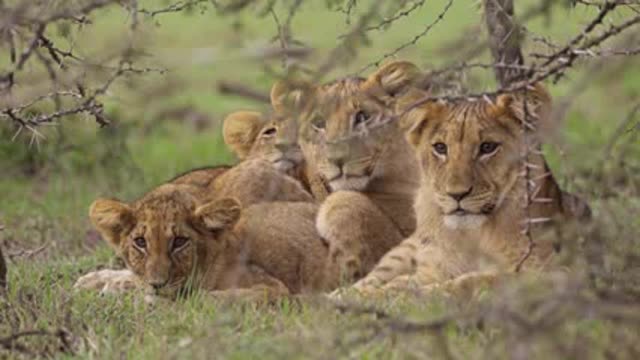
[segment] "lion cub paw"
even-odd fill
[[[329,266],[333,271],[338,280],[348,284],[352,283],[362,276],[362,262],[358,256],[350,255],[342,249],[335,249],[330,249],[329,257],[330,261]]]
[[[141,285],[137,277],[134,273],[127,269],[121,270],[114,270],[106,269],[88,273],[80,277],[76,282],[73,287],[77,289],[97,290],[102,294],[117,294],[136,289],[141,288]]]
[[[343,300],[348,297],[354,296],[363,297],[370,297],[375,296],[379,294],[379,289],[371,287],[365,286],[359,286],[353,285],[355,286],[337,288],[326,296],[331,300],[339,301]]]

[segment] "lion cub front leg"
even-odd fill
[[[96,290],[103,294],[117,294],[133,290],[146,288],[140,280],[133,272],[127,269],[117,270],[105,269],[88,273],[80,277],[73,286],[76,289]]]
[[[499,283],[504,281],[514,275],[511,273],[501,272],[489,270],[487,271],[476,271],[464,274],[450,280],[424,285],[418,288],[419,292],[423,294],[442,293],[462,299],[470,299],[475,297],[483,291],[489,289],[496,287]]]
[[[402,235],[393,222],[369,199],[361,193],[350,191],[339,191],[329,195],[321,205],[316,220],[316,227],[320,235],[328,242],[329,250],[327,277],[338,286],[340,281],[353,282],[368,273],[382,256],[390,249],[402,240]]]

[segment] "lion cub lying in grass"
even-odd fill
[[[328,251],[322,239],[316,235],[313,220],[316,209],[313,204],[302,202],[264,202],[242,208],[237,200],[227,197],[209,201],[203,199],[203,188],[182,184],[164,184],[130,204],[114,200],[98,199],[90,206],[90,219],[94,226],[124,260],[130,270],[114,271],[106,270],[90,273],[79,279],[75,288],[125,290],[133,288],[145,288],[159,295],[173,296],[184,290],[195,288],[211,291],[218,295],[232,294],[245,296],[284,295],[324,289],[325,281],[323,272]]]
[[[455,294],[468,296],[508,274],[520,269],[546,269],[558,245],[550,226],[574,218],[588,218],[590,213],[587,205],[575,196],[562,192],[546,165],[544,157],[533,139],[540,136],[539,129],[547,127],[544,122],[549,117],[551,98],[540,84],[524,92],[499,95],[495,102],[462,100],[453,102],[432,101],[410,108],[403,123],[410,127],[407,138],[414,148],[421,168],[421,180],[415,203],[417,231],[384,256],[372,272],[352,287],[358,292],[368,294],[400,289],[416,289],[424,291],[439,288]],[[529,232],[536,245],[531,246],[529,236],[522,230],[529,218]],[[526,159],[522,158],[525,147],[530,147]]]

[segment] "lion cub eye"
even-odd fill
[[[181,236],[178,236],[174,238],[172,244],[172,250],[174,250],[174,251],[183,247],[188,243],[189,239],[189,238]]]
[[[440,155],[446,155],[447,153],[447,145],[441,142],[439,142],[434,144],[433,143],[433,148],[436,153]]]
[[[134,245],[137,247],[141,249],[146,249],[146,245],[147,245],[146,241],[144,237],[136,237],[133,241]]]
[[[325,126],[325,121],[319,118],[315,118],[311,123],[313,129],[317,131],[321,131],[324,130]]]
[[[266,129],[265,129],[262,134],[264,136],[272,136],[276,134],[277,130],[275,127],[270,127]]]
[[[492,142],[482,142],[480,146],[479,151],[480,155],[485,155],[493,153],[498,148],[499,144],[500,143]]]
[[[370,115],[367,113],[361,110],[356,113],[354,117],[354,127],[365,123],[370,119]]]

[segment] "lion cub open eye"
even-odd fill
[[[441,142],[439,142],[434,144],[433,145],[433,151],[437,154],[435,155],[443,156],[447,154],[447,145]]]
[[[484,156],[489,155],[497,151],[498,148],[500,144],[496,142],[492,142],[488,141],[489,142],[484,142],[480,144],[479,150],[479,154],[480,156]]]
[[[186,246],[189,242],[189,238],[182,236],[178,236],[174,238],[172,244],[172,251],[176,251]]]
[[[318,116],[311,121],[311,125],[314,130],[317,131],[324,131],[326,125],[324,120]]]
[[[361,110],[355,114],[353,122],[353,126],[356,127],[359,125],[366,123],[370,119],[370,115],[366,112]]]
[[[274,136],[277,132],[277,131],[276,127],[272,127],[274,126],[267,128],[262,132],[262,136],[266,137],[270,137]]]
[[[144,237],[136,237],[133,241],[135,247],[141,250],[145,250],[147,245],[146,240]]]

